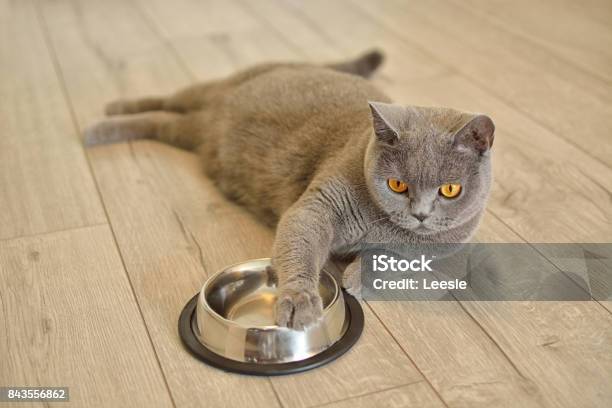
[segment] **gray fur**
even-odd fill
[[[472,236],[483,212],[491,183],[490,148],[493,138],[493,124],[488,117],[444,108],[408,107],[391,104],[389,99],[363,78],[345,72],[355,72],[366,78],[380,61],[369,53],[354,62],[332,65],[328,68],[302,64],[271,64],[254,67],[223,80],[193,86],[167,98],[147,98],[143,100],[113,102],[106,111],[113,116],[88,129],[85,135],[88,144],[132,138],[149,137],[190,149],[197,149],[203,157],[206,171],[226,195],[246,206],[261,219],[277,227],[273,253],[273,266],[279,276],[280,292],[276,310],[278,324],[301,329],[313,323],[321,314],[322,306],[318,291],[319,272],[330,256],[357,254],[361,243],[370,242],[413,243],[465,242]],[[440,184],[459,181],[463,186],[462,194],[452,201],[437,195]],[[389,177],[401,179],[411,185],[408,194],[396,194],[386,186]],[[344,284],[354,290],[359,283],[359,265],[356,259],[345,276]],[[151,109],[156,111],[127,116]],[[420,222],[415,216],[426,217]]]

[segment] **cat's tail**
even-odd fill
[[[334,64],[326,65],[330,68],[343,72],[361,76],[368,79],[384,61],[384,55],[381,51],[374,49],[376,50],[371,50],[352,60]]]

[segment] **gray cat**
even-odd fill
[[[279,325],[302,329],[320,318],[322,306],[318,290],[319,272],[330,256],[355,254],[363,242],[415,243],[465,242],[472,236],[484,210],[491,182],[490,153],[495,127],[489,117],[445,108],[407,107],[395,104],[365,79],[382,63],[382,54],[374,51],[347,63],[325,66],[302,64],[269,64],[257,66],[224,79],[192,86],[171,96],[117,101],[106,106],[108,118],[87,129],[85,135],[87,144],[142,138],[151,138],[202,153],[206,171],[226,195],[247,207],[261,219],[277,227],[272,259],[279,278],[280,294],[276,306],[276,320]],[[359,288],[360,261],[357,257],[348,267],[343,276],[343,285],[353,292]]]

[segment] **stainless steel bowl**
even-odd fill
[[[348,328],[350,314],[345,306],[344,296],[334,278],[327,272],[322,272],[319,287],[324,309],[322,318],[315,324],[302,331],[276,326],[274,322],[274,307],[277,297],[277,290],[275,278],[270,272],[270,258],[249,261],[228,267],[209,278],[199,294],[195,311],[195,318],[191,322],[193,332],[198,341],[210,351],[220,356],[238,362],[262,364],[274,364],[294,362],[308,359],[328,349],[342,338]]]

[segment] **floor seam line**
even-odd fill
[[[341,402],[348,401],[352,399],[355,399],[386,392],[405,387],[411,386],[417,384],[426,382],[426,379],[419,379],[419,380],[389,387],[382,389],[355,395],[340,399],[331,401],[318,405],[307,406],[306,408],[318,408],[327,406]]]
[[[176,408],[176,403],[172,394],[165,374],[142,309],[137,297],[134,286],[130,278],[126,264],[114,230],[109,215],[101,190],[88,154],[82,142],[81,147],[93,181],[97,191],[99,199],[107,219],[109,228],[115,245],[116,250],[124,270],[124,274],[130,288],[134,302],[135,302],[151,348],[153,352],[171,403]],[[65,78],[58,59],[54,45],[52,44],[47,23],[40,8],[39,2],[35,0],[36,2],[34,7],[43,36],[45,44],[54,68],[57,80],[66,103],[72,120],[74,130],[77,137],[81,134],[81,129],[66,84]]]
[[[44,237],[48,235],[64,233],[65,232],[85,230],[88,229],[108,225],[110,225],[109,222],[101,222],[103,223],[86,224],[78,226],[71,227],[29,234],[13,236],[2,238],[0,238],[0,242],[9,242],[9,241],[26,239]]]
[[[372,306],[366,301],[363,301],[380,322],[383,327],[391,337],[403,353],[409,360],[413,365],[419,373],[428,384],[442,403],[447,407],[449,407],[448,403],[444,400],[441,394],[433,385],[431,381],[424,373],[414,360],[404,348],[399,341],[388,327],[374,310]]]
[[[534,245],[515,230],[490,208],[487,208],[487,212],[489,213],[507,228],[516,235],[528,245],[541,255],[547,261],[556,269],[565,276],[581,290],[590,296],[592,302],[594,302],[604,309],[608,314],[612,314],[612,311],[607,309],[600,300],[593,297],[592,294],[587,291],[581,286],[564,271],[539,250],[533,246]]]

